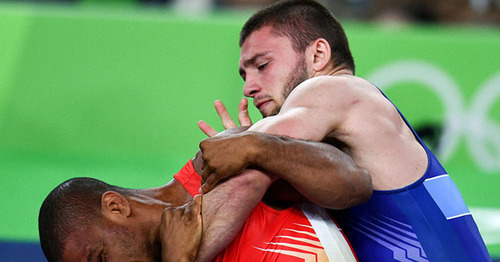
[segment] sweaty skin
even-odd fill
[[[196,253],[196,261],[210,261],[214,258],[231,243],[254,208],[263,198],[271,184],[276,179],[256,170],[248,169],[239,175],[218,184],[217,188],[203,195],[202,204],[203,231],[201,243],[197,239],[182,238],[185,230],[199,233],[199,219],[192,220],[193,216],[185,216],[179,213],[189,206],[182,208],[177,207],[190,201],[191,197],[184,187],[175,179],[161,187],[142,190],[138,190],[133,199],[128,199],[114,192],[109,191],[103,195],[102,208],[109,208],[104,217],[113,216],[120,221],[120,226],[126,228],[128,233],[124,234],[118,234],[95,228],[91,230],[77,231],[73,233],[65,246],[64,261],[79,261],[90,256],[96,262],[101,256],[107,261],[154,261],[154,252],[150,252],[144,247],[155,246],[157,237],[159,244],[164,245],[161,254],[165,260],[169,258],[169,254],[180,260],[190,260],[193,256],[193,245],[200,244]],[[170,245],[177,246],[181,242],[170,242],[174,239],[188,241],[182,245],[184,249],[171,254]],[[193,160],[193,165],[197,173],[201,173],[201,151]],[[190,223],[178,226],[171,226],[171,222],[184,223],[185,219]],[[234,134],[242,129],[232,129],[225,132],[229,134]],[[108,228],[115,225],[110,219],[106,219]],[[148,232],[143,239],[142,233],[145,228]],[[283,196],[286,192],[282,189],[278,195]],[[309,146],[321,146],[320,142]],[[172,217],[168,216],[167,212],[172,212]],[[132,247],[123,250],[123,246]],[[108,202],[108,198],[116,199]]]
[[[287,73],[282,63],[294,63],[290,55],[295,53],[288,38],[271,35],[269,27],[265,27],[252,33],[242,46],[240,68],[245,81],[244,93],[254,99],[254,103],[266,118],[253,125],[248,131],[235,136],[220,136],[207,139],[200,144],[207,165],[202,177],[208,182],[203,185],[203,190],[208,191],[221,179],[235,174],[249,166],[254,166],[288,181],[309,199],[323,206],[333,208],[338,207],[343,208],[358,204],[368,199],[371,191],[370,177],[375,190],[389,190],[404,187],[416,181],[424,174],[427,164],[427,158],[424,150],[393,106],[374,85],[360,78],[353,76],[352,71],[342,66],[335,67],[329,63],[330,51],[324,40],[318,39],[307,48],[303,59],[297,54],[296,60],[305,59],[309,79],[299,85],[283,98],[283,82]],[[275,150],[280,147],[289,148],[286,139],[264,139],[255,131],[311,141],[325,142],[335,146],[354,160],[355,165],[369,171],[358,173],[355,177],[333,170],[328,173],[319,174],[309,167],[321,166],[322,158],[314,160],[307,165],[299,159],[307,154],[292,154],[287,149]],[[329,203],[315,198],[327,191],[338,203]],[[353,202],[338,195],[353,193],[363,196]],[[231,139],[231,143],[226,143],[224,151],[217,145],[224,143],[224,139]],[[249,145],[248,141],[258,141],[258,147]],[[344,183],[339,183],[337,179],[347,178]],[[271,114],[281,108],[276,116]],[[265,68],[260,67],[261,63],[267,64]]]
[[[312,202],[330,209],[340,209],[367,201],[371,194],[371,181],[367,171],[357,166],[350,157],[335,147],[327,144],[309,141],[294,140],[287,137],[270,135],[258,132],[249,131],[242,133],[214,137],[201,143],[200,147],[203,152],[203,158],[208,160],[201,177],[207,177],[202,189],[208,191],[215,186],[219,179],[223,179],[233,174],[240,173],[249,166],[256,166],[270,174],[285,180],[297,189],[299,193]],[[217,172],[211,174],[212,166],[217,166]],[[225,157],[218,157],[219,152],[224,152]],[[286,159],[282,157],[275,157],[286,155]],[[295,164],[289,164],[290,160]]]

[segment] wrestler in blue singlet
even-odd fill
[[[360,261],[436,261],[440,262],[449,261],[492,261],[471,214],[463,200],[457,187],[433,154],[425,145],[400,112],[399,113],[426,151],[428,156],[428,166],[424,176],[414,183],[401,189],[386,191],[374,191],[370,200],[365,203],[342,212],[337,219],[352,245]]]

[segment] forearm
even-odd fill
[[[251,145],[249,163],[264,171],[287,181],[308,200],[326,208],[340,209],[356,205],[365,201],[371,196],[372,188],[371,179],[367,171],[357,166],[349,156],[335,147],[325,143],[297,140],[286,137],[270,135],[256,132],[245,132],[245,136],[252,142],[245,142],[244,145]]]
[[[203,196],[203,236],[201,244],[198,250],[198,261],[210,261],[230,244],[242,227],[254,208],[261,200],[267,189],[272,182],[270,177],[256,170],[248,170],[239,175],[218,184],[218,186],[208,193]]]

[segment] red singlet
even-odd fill
[[[247,219],[242,229],[230,245],[216,257],[215,261],[281,261],[285,262],[304,261],[347,261],[356,261],[355,256],[346,238],[337,226],[327,214],[324,209],[312,204],[298,204],[284,210],[276,210],[260,202]],[[200,186],[201,178],[195,171],[190,161],[174,176],[192,196],[196,195]]]

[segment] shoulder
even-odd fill
[[[321,76],[317,76],[306,80],[299,85],[297,87],[294,91],[296,90],[300,91],[304,89],[325,89],[331,91],[336,89],[354,87],[369,87],[373,88],[374,87],[371,83],[364,79],[356,76],[350,75],[325,75]]]
[[[380,91],[371,83],[361,78],[350,75],[342,75],[340,76],[320,76],[308,79],[296,87],[290,94],[283,106],[285,109],[289,106],[294,107],[300,106],[311,107],[321,107],[338,108],[347,107],[364,100],[369,99],[372,95],[376,94],[380,95]]]
[[[307,117],[309,125],[312,122],[321,122],[325,127],[324,132],[327,133],[336,130],[340,132],[349,133],[347,130],[355,130],[359,129],[361,123],[368,123],[371,118],[376,115],[378,119],[389,119],[397,121],[397,111],[390,101],[386,99],[378,88],[369,82],[361,78],[350,75],[343,76],[324,76],[312,78],[305,81],[293,90],[285,102],[280,113],[286,116],[303,115],[302,119]]]
[[[193,196],[197,194],[198,187],[200,186],[196,187],[191,185],[191,189],[188,184],[184,184],[176,178],[174,178],[166,184],[160,187],[162,194],[161,198],[162,200],[173,204],[179,206],[185,204],[188,200],[192,199]]]

